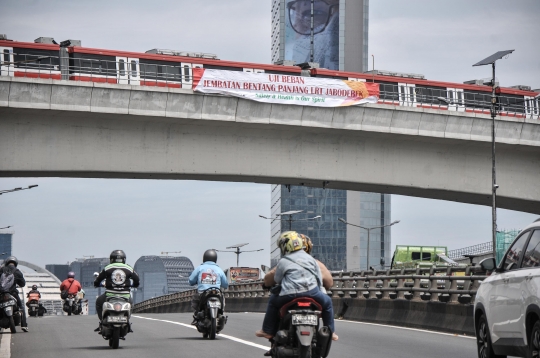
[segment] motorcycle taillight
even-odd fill
[[[6,302],[10,300],[11,298],[11,296],[10,295],[6,293],[3,297],[3,301]]]
[[[117,311],[121,311],[122,307],[122,304],[120,303],[115,303],[114,306],[114,310]]]

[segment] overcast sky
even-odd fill
[[[220,249],[233,244],[249,242],[245,250],[264,248],[262,252],[242,254],[240,260],[241,266],[257,266],[269,263],[270,223],[257,217],[270,214],[270,186],[258,184],[186,181],[35,178],[0,178],[0,189],[39,184],[38,188],[0,196],[0,227],[13,225],[15,254],[21,259],[41,265],[66,262],[85,256],[107,257],[112,249],[124,248],[132,265],[140,255],[159,254],[163,251],[180,251],[198,265],[205,249],[213,247]],[[153,48],[161,48],[216,53],[222,59],[266,63],[270,61],[271,0],[139,1],[119,2],[96,0],[91,2],[50,0],[46,1],[1,0],[0,32],[15,40],[31,41],[40,36],[53,37],[57,40],[81,39],[83,46],[143,52]],[[490,68],[470,66],[498,50],[515,49],[515,53],[497,63],[497,76],[503,86],[521,84],[540,88],[540,52],[538,44],[540,4],[539,0],[456,0],[449,2],[426,0],[371,0],[370,5],[369,53],[375,55],[375,68],[403,72],[422,73],[429,79],[457,82],[490,76]],[[392,229],[392,245],[403,244],[445,245],[452,249],[490,241],[491,229],[489,207],[393,195],[392,200],[392,219],[402,221]],[[499,229],[522,228],[538,216],[499,209]],[[235,264],[235,254],[220,254],[219,262],[224,268]]]

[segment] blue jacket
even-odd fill
[[[222,269],[215,263],[211,261],[207,261],[202,264],[195,269],[189,278],[189,284],[193,286],[197,284],[199,293],[204,291],[207,289],[215,287],[216,288],[228,288],[228,282],[226,277]]]

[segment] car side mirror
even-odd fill
[[[487,258],[483,260],[479,263],[479,264],[482,269],[486,271],[494,271],[496,267],[496,262],[494,258]]]

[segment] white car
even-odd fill
[[[540,357],[540,218],[520,232],[497,267],[493,258],[483,260],[480,264],[486,271],[491,271],[491,275],[482,282],[477,292],[474,308],[474,318],[479,358],[497,358],[509,356],[530,357]]]

